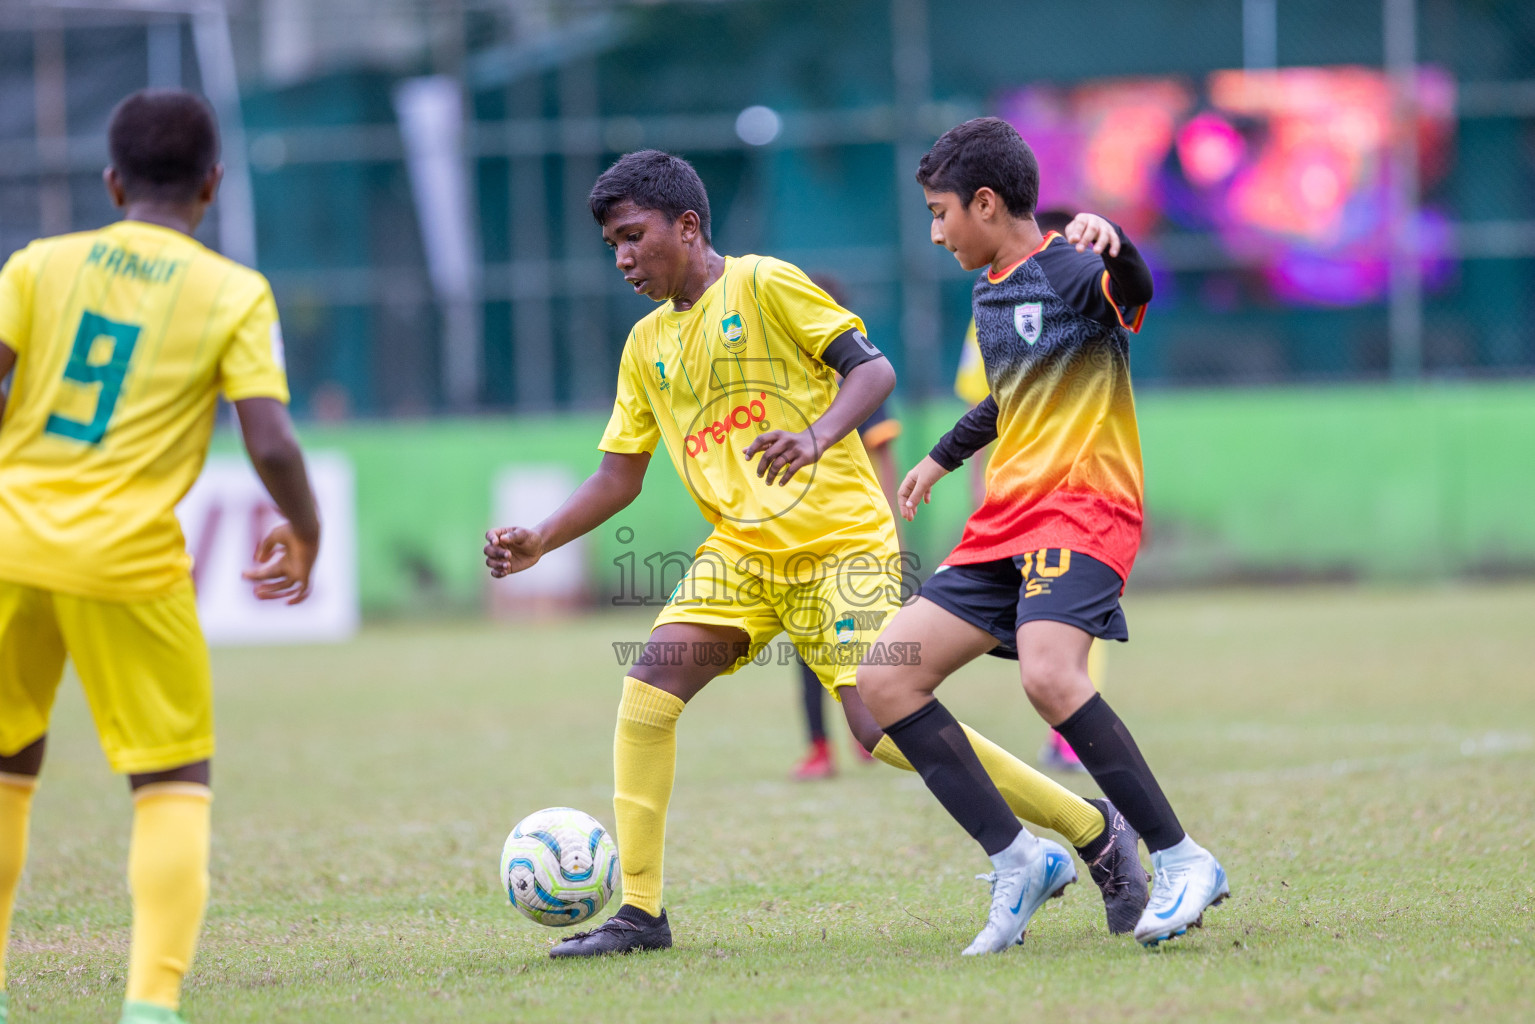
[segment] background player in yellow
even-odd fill
[[[235,404],[252,464],[287,520],[266,534],[248,577],[262,599],[304,600],[318,549],[319,523],[301,451],[293,437],[275,302],[263,276],[209,251],[190,237],[214,199],[222,174],[215,117],[203,99],[177,89],[133,93],[115,108],[108,129],[111,163],[103,178],[124,220],[100,230],[42,239],[14,255],[0,271],[0,383],[14,373],[0,428],[0,1023],[7,1019],[3,954],[25,856],[30,805],[44,756],[49,716],[67,656],[75,664],[112,770],[128,775],[135,803],[128,870],[134,916],[122,1024],[178,1023],[181,982],[193,956],[207,895],[213,735],[210,663],[198,622],[184,541],[173,511],[204,465],[220,394]]]
[[[893,389],[895,372],[863,335],[863,324],[791,265],[765,256],[719,256],[710,242],[708,197],[695,170],[683,159],[653,150],[627,154],[599,178],[590,195],[591,208],[627,282],[661,305],[633,328],[622,353],[615,407],[601,443],[602,465],[559,509],[537,526],[493,530],[487,535],[486,562],[496,578],[527,569],[548,552],[590,531],[626,507],[639,494],[653,450],[664,440],[672,461],[713,530],[657,620],[643,654],[624,681],[615,734],[615,816],[624,890],[623,907],[601,927],[558,944],[550,955],[582,957],[671,946],[670,926],[662,904],[662,867],[666,816],[675,774],[677,720],[687,702],[717,676],[733,671],[784,630],[840,701],[859,742],[885,762],[910,770],[908,762],[876,726],[853,688],[859,657],[904,656],[904,651],[883,651],[875,637],[903,596],[894,520],[855,428]],[[1145,879],[1134,853],[1136,838],[1112,807],[1089,804],[972,732],[990,773],[1021,816],[1065,834],[1104,875],[1105,902],[1144,905]]]

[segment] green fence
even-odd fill
[[[1514,384],[1147,393],[1138,399],[1147,479],[1148,537],[1135,577],[1139,585],[1244,579],[1397,578],[1535,572],[1535,384]],[[344,452],[356,467],[361,598],[368,614],[458,613],[483,606],[487,582],[480,551],[491,516],[492,482],[498,470],[515,465],[564,466],[577,481],[596,466],[603,415],[540,418],[410,422],[304,427],[307,447]],[[690,552],[708,531],[663,455],[654,462],[641,498],[593,536],[588,571],[592,594],[617,594],[615,559],[628,553]],[[957,537],[970,504],[963,470],[943,482],[903,539],[930,571]],[[936,403],[907,411],[897,464],[908,467],[963,411],[957,403]],[[634,530],[629,543],[619,543],[621,526]]]
[[[1471,385],[1160,395],[1141,402],[1151,536],[1147,562],[1152,576],[1297,575],[1329,574],[1396,578],[1535,571],[1535,386],[1520,383]]]

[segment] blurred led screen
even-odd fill
[[[1450,275],[1448,218],[1430,199],[1453,159],[1454,97],[1452,77],[1437,68],[1417,72],[1417,118],[1404,119],[1410,140],[1397,137],[1392,81],[1380,70],[1358,67],[1213,72],[1200,91],[1179,77],[1100,80],[1069,87],[1035,84],[1002,95],[998,108],[1032,146],[1041,166],[1040,208],[1060,207],[1103,213],[1142,239],[1167,230],[1211,234],[1236,263],[1257,267],[1271,296],[1283,302],[1308,305],[1354,305],[1382,300],[1386,294],[1392,238],[1393,150],[1400,141],[1415,141],[1421,205],[1416,234],[1427,287],[1441,285]]]

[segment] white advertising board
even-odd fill
[[[308,599],[300,605],[258,600],[241,573],[251,566],[258,542],[282,517],[244,457],[211,456],[201,476],[177,510],[194,566],[200,622],[211,645],[339,642],[355,634],[359,624],[354,472],[345,456],[322,452],[308,456],[308,468],[322,518],[322,544]]]
[[[498,615],[514,615],[529,611],[553,611],[572,608],[580,604],[587,595],[586,565],[587,547],[585,537],[547,553],[530,569],[491,583],[491,610]],[[495,520],[493,527],[535,526],[567,500],[579,481],[567,467],[552,465],[520,465],[502,468],[493,481],[492,507]]]

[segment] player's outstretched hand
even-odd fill
[[[534,530],[521,527],[510,527],[488,531],[486,535],[488,542],[484,549],[487,565],[495,579],[528,569],[538,562],[544,550],[542,537]]]
[[[1114,226],[1104,218],[1094,214],[1084,212],[1077,215],[1067,226],[1064,232],[1064,236],[1068,242],[1074,245],[1078,252],[1086,252],[1089,247],[1099,255],[1106,254],[1111,257],[1118,257],[1120,249],[1120,238]]]
[[[762,453],[757,468],[757,475],[765,478],[767,484],[772,485],[775,481],[781,486],[787,484],[796,471],[817,461],[822,453],[811,431],[791,432],[780,430],[769,430],[757,436],[743,452],[748,462],[757,453]]]
[[[898,491],[898,507],[901,515],[908,522],[914,521],[918,505],[930,503],[930,492],[933,485],[949,472],[927,455],[907,474]]]
[[[310,593],[310,578],[318,553],[318,542],[303,540],[288,522],[283,522],[274,527],[261,541],[255,554],[255,564],[242,574],[243,578],[255,583],[254,594],[260,600],[285,600],[288,604],[295,605],[305,600]]]

